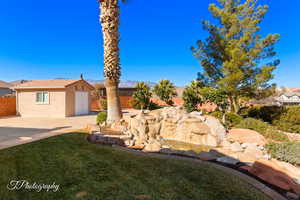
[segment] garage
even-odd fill
[[[57,118],[81,115],[85,115],[89,114],[90,110],[91,100],[91,92],[95,88],[86,81],[82,79],[56,79],[54,80],[35,80],[18,85],[14,88],[16,92],[17,104],[16,102],[17,110],[17,114],[23,117],[36,117]]]
[[[89,113],[88,94],[88,92],[75,92],[75,115],[85,115]]]

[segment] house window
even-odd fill
[[[39,104],[49,104],[49,92],[37,92],[36,95],[36,103]]]

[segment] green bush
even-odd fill
[[[225,114],[225,117],[226,127],[234,127],[238,125],[243,119],[242,117],[237,114],[230,112],[229,112]],[[209,114],[209,115],[214,117],[220,120],[221,122],[223,118],[223,113],[220,111],[215,111],[210,113]]]
[[[106,122],[107,118],[107,113],[105,112],[99,112],[97,116],[97,117],[96,121],[97,125],[103,124],[101,123]]]
[[[250,129],[258,132],[262,134],[264,134],[269,127],[270,126],[266,123],[256,119],[252,118],[247,118],[243,120],[237,125],[237,128],[241,128]]]
[[[261,120],[265,122],[271,123],[273,125],[277,127],[277,129],[288,132],[299,133],[300,133],[300,106],[279,107],[277,106],[254,106],[256,107],[242,108],[239,114],[245,118],[253,118]]]
[[[267,123],[253,118],[245,118],[247,119],[243,119],[237,126],[237,128],[241,128],[250,129],[258,132],[264,136],[265,138],[270,139],[276,141],[286,142],[289,141],[288,137],[284,134],[277,130],[273,127]]]
[[[162,108],[162,107],[155,103],[151,101],[146,105],[147,106],[143,109],[152,110],[158,109]],[[129,102],[131,106],[135,109],[141,109],[142,105],[137,101],[133,99],[132,98]]]
[[[239,124],[243,119],[242,117],[235,113],[230,112],[225,114],[225,119],[227,126],[232,127],[233,127]]]
[[[107,99],[103,99],[103,98],[99,100],[100,107],[104,110],[107,110]]]
[[[222,120],[223,113],[219,111],[215,111],[208,114],[220,120]]]
[[[276,159],[283,161],[288,162],[295,165],[300,165],[300,143],[298,142],[289,142],[285,143],[271,143],[267,145],[267,149],[271,156]]]
[[[266,131],[264,135],[265,137],[274,141],[285,142],[289,142],[288,136],[278,130],[274,127],[270,126]]]
[[[274,125],[279,129],[283,131],[289,132],[300,133],[300,106],[291,106],[289,107],[285,107],[280,115],[274,119],[273,124]]]
[[[245,118],[253,118],[261,120],[265,122],[272,123],[274,119],[276,119],[281,115],[284,110],[284,108],[277,106],[253,106],[255,107],[250,107],[241,109],[239,114]]]

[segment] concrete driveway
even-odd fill
[[[85,128],[87,124],[92,124],[96,122],[96,115],[89,115],[87,116],[80,116],[64,118],[57,119],[47,118],[28,118],[14,117],[0,118],[0,143],[12,140],[18,139],[21,137],[31,137],[38,134],[40,135],[45,134],[50,132],[61,133]]]

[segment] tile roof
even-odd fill
[[[56,79],[54,80],[34,80],[20,84],[15,86],[15,89],[19,89],[34,88],[64,88],[69,85],[81,80],[82,79]]]
[[[0,80],[0,88],[9,88],[13,86],[13,85],[6,82]]]

